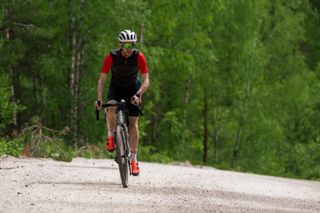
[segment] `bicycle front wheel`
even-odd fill
[[[125,129],[120,124],[117,128],[116,135],[116,156],[119,168],[120,175],[123,187],[125,188],[128,187],[129,169],[129,158],[128,154],[126,150],[127,139]]]

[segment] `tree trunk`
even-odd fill
[[[16,136],[19,133],[20,129],[20,122],[19,115],[17,110],[17,106],[19,102],[19,93],[18,95],[19,87],[19,77],[17,72],[14,68],[14,65],[10,62],[7,67],[9,73],[11,78],[11,100],[13,104],[14,110],[13,108],[12,121],[13,125],[12,132],[11,131],[12,136]],[[5,29],[5,33],[8,43],[10,43],[13,39],[14,34],[13,27],[9,25]],[[10,9],[7,7],[5,10],[5,18],[8,22],[8,23],[12,22],[10,20],[11,13],[10,15]],[[11,51],[15,51],[13,50],[11,49]]]
[[[213,138],[214,144],[214,162],[217,163],[219,162],[219,133],[216,129],[214,132]]]
[[[205,163],[207,162],[208,154],[208,97],[207,90],[205,90],[204,101],[203,115],[204,119],[204,137],[203,154],[203,162]]]
[[[76,86],[76,62],[77,50],[76,48],[77,44],[76,39],[77,33],[75,27],[76,29],[76,23],[75,18],[76,17],[72,16],[70,24],[70,35],[71,41],[70,39],[71,45],[70,44],[71,52],[71,60],[70,81],[70,86],[71,106],[71,110],[70,127],[72,135],[72,141],[71,139],[72,144],[76,147],[77,131],[77,117],[76,113],[77,109],[76,98],[75,90]]]
[[[218,98],[214,96],[214,92],[212,95],[210,95],[212,98],[212,112],[213,110],[212,124],[214,129],[213,132],[213,137],[214,160],[215,163],[218,163],[219,159],[219,130],[217,124],[217,110],[215,100]]]
[[[80,142],[79,129],[79,117],[81,109],[81,104],[79,99],[80,95],[80,83],[81,77],[84,72],[84,41],[83,36],[80,31],[78,27],[81,20],[77,20],[75,13],[71,14],[70,27],[70,44],[71,58],[70,81],[71,110],[70,127],[72,134],[72,138],[71,142],[76,149],[81,145],[84,145]],[[83,10],[84,4],[84,0],[80,0],[80,12],[84,11]],[[73,5],[71,0],[70,8],[75,7],[79,5]]]
[[[42,102],[41,104],[41,100],[45,99],[44,98],[39,98],[39,96],[41,97],[41,94],[39,94],[39,91],[41,91],[41,88],[44,88],[44,86],[40,84],[41,85],[39,85],[41,77],[42,73],[35,70],[36,72],[32,77],[33,91],[33,95],[34,101],[32,105],[33,108],[36,114],[39,115],[39,108],[42,108],[43,104]],[[39,107],[40,106],[42,107]]]
[[[250,95],[251,88],[251,84],[252,83],[248,82],[245,89],[245,97],[243,103],[244,107],[244,110],[239,121],[239,127],[237,131],[235,142],[233,149],[231,164],[231,167],[235,167],[238,160],[239,148],[241,140],[241,135],[245,126],[246,118],[247,115],[246,114],[247,112],[246,107],[247,109],[246,105]]]
[[[157,131],[157,127],[158,123],[161,119],[161,113],[159,108],[157,107],[155,107],[155,109],[156,113],[152,116],[151,121],[152,134],[151,139],[152,144],[156,144],[157,142],[157,138],[158,136]]]
[[[152,127],[152,135],[151,140],[152,144],[156,144],[157,138],[157,131],[156,127],[157,125],[155,120],[153,123],[152,121],[151,127],[152,125],[151,129]]]
[[[81,88],[81,76],[83,76],[84,72],[84,42],[83,37],[80,33],[78,42],[77,63],[76,81],[75,90],[75,101],[76,99],[75,107],[76,127],[77,136],[76,134],[77,143],[77,147],[85,145],[83,139],[79,133],[79,124],[78,126],[79,121],[79,117],[81,110],[82,112],[83,105],[80,100]]]
[[[243,116],[240,120],[239,125],[239,129],[238,127],[235,143],[233,147],[232,157],[231,166],[231,167],[235,167],[236,164],[238,159],[239,147],[240,142],[241,138],[241,134],[244,127],[244,119]]]
[[[183,127],[186,128],[187,128],[187,111],[188,107],[187,107],[189,103],[190,91],[190,87],[191,81],[189,78],[185,83],[185,87],[184,102],[184,106],[185,104],[183,111]],[[185,134],[182,134],[182,146],[185,147]]]
[[[140,26],[140,37],[139,44],[140,42],[140,47],[142,47],[144,39],[144,23],[142,22]]]

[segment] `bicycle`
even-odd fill
[[[129,134],[127,126],[127,114],[125,113],[126,109],[126,103],[124,100],[120,100],[122,101],[112,104],[102,104],[102,107],[116,107],[117,121],[117,125],[115,134],[116,154],[115,160],[118,163],[120,175],[123,187],[126,188],[128,187],[129,172],[131,176],[130,155]],[[99,120],[99,110],[96,109],[96,119]]]

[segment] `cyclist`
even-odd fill
[[[137,37],[134,31],[128,30],[124,30],[119,33],[118,38],[120,48],[112,51],[105,57],[104,62],[98,83],[98,92],[96,106],[100,111],[102,100],[104,83],[110,70],[111,70],[111,81],[109,86],[108,99],[107,97],[108,103],[115,103],[123,98],[127,103],[127,108],[129,112],[129,141],[131,149],[131,171],[133,175],[137,176],[140,172],[137,160],[137,155],[139,138],[138,121],[139,111],[137,105],[140,105],[142,96],[149,86],[149,80],[148,69],[145,57],[141,52],[134,48],[137,41]],[[111,152],[115,151],[114,134],[116,126],[115,108],[108,108],[106,115],[108,130],[108,136],[106,145],[106,149]],[[140,72],[142,83],[138,79],[138,73]]]

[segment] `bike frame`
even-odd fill
[[[116,149],[116,158],[115,158],[118,164],[120,173],[121,180],[124,188],[128,187],[129,171],[132,176],[130,166],[130,153],[129,134],[126,122],[126,116],[124,112],[125,112],[126,108],[126,103],[124,100],[120,100],[122,101],[112,104],[103,104],[102,107],[116,107],[117,120],[117,124],[115,137]],[[99,110],[96,110],[96,119],[99,120]]]

